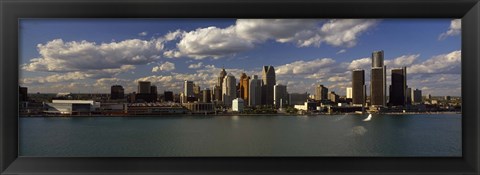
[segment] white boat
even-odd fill
[[[368,114],[370,115],[365,119],[362,121],[370,121],[372,117],[372,114]]]

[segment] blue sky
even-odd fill
[[[136,91],[136,81],[143,80],[150,81],[159,87],[159,92],[166,90],[180,92],[183,80],[192,80],[203,88],[211,88],[221,68],[225,67],[227,71],[238,78],[243,71],[250,75],[255,74],[261,76],[260,70],[263,65],[273,65],[276,69],[277,83],[286,84],[288,92],[313,92],[315,84],[323,84],[339,94],[345,94],[345,88],[351,85],[351,70],[361,68],[366,70],[367,86],[369,81],[370,57],[372,51],[384,50],[387,69],[407,66],[407,83],[409,87],[422,89],[424,94],[460,96],[460,57],[461,53],[460,20],[446,19],[264,19],[28,19],[21,19],[20,24],[20,67],[21,73],[20,84],[29,87],[29,92],[53,93],[58,92],[106,93],[113,84],[123,85],[127,92]]]

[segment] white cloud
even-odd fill
[[[333,59],[329,58],[321,58],[309,61],[297,61],[283,65],[277,67],[275,73],[276,71],[276,75],[282,75],[301,74],[310,74],[319,72],[322,68],[326,68],[336,62]]]
[[[203,63],[201,62],[200,62],[196,64],[190,64],[188,67],[188,68],[193,69],[197,69],[201,67],[202,67]]]
[[[230,27],[223,29],[211,26],[213,27],[201,28],[193,31],[187,32],[184,34],[182,39],[177,44],[177,50],[167,56],[181,57],[179,56],[187,56],[196,59],[202,59],[208,57],[215,58],[219,58],[223,56],[233,54],[253,48],[254,46],[252,42],[241,38],[235,33],[235,27]]]
[[[343,49],[339,50],[336,54],[346,53],[347,50],[346,49]]]
[[[164,37],[165,41],[170,41],[175,40],[181,37],[185,34],[185,32],[180,30],[175,30],[177,31],[167,33]]]
[[[362,58],[354,60],[350,63],[348,65],[348,70],[360,69],[369,70],[367,69],[371,67],[371,58],[369,57],[365,58]]]
[[[226,56],[231,55],[254,48],[255,44],[266,42],[268,40],[273,40],[280,43],[293,43],[300,47],[319,46],[324,43],[334,46],[352,47],[356,45],[359,36],[377,24],[379,20],[365,19],[340,19],[325,21],[327,20],[303,19],[238,19],[235,24],[225,28],[210,27],[202,28],[187,32],[185,31],[178,31],[169,33],[166,38],[180,38],[176,49],[170,50],[164,53],[165,56],[170,58],[179,57],[188,57],[196,59],[212,58],[217,59]]]
[[[449,30],[439,35],[438,39],[441,40],[443,40],[450,36],[460,35],[459,34],[461,33],[461,19],[453,19],[451,22],[449,29]]]
[[[458,50],[446,54],[438,55],[426,60],[421,63],[413,65],[407,68],[407,73],[412,74],[460,74],[461,72],[461,52],[462,51]]]
[[[140,36],[144,36],[148,35],[148,32],[145,31],[138,34]]]
[[[75,41],[65,42],[61,39],[56,39],[43,44],[38,44],[37,48],[40,54],[39,58],[30,59],[30,62],[22,66],[23,70],[30,71],[66,72],[89,70],[114,69],[119,68],[124,65],[136,65],[145,64],[160,58],[159,53],[163,48],[163,43],[158,40],[141,40],[137,39],[125,40],[120,42],[116,42],[97,44],[95,42],[81,41],[79,42]]]
[[[170,71],[175,70],[175,64],[171,62],[167,62],[169,61],[166,62],[162,64],[159,64],[159,65],[152,68],[152,72],[159,72],[163,71],[166,72]]]

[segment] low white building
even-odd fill
[[[233,100],[232,101],[232,111],[241,112],[245,111],[244,110],[244,100],[241,98],[237,98]]]
[[[54,114],[70,114],[85,113],[89,113],[94,111],[99,108],[100,108],[100,104],[99,102],[95,102],[92,100],[52,100],[52,103],[46,103],[45,106],[46,110],[43,112]]]

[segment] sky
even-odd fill
[[[391,68],[407,67],[407,85],[413,89],[422,89],[422,94],[461,96],[461,19],[22,19],[19,24],[20,42],[20,74],[19,85],[29,87],[29,93],[57,93],[61,92],[84,93],[109,93],[112,85],[117,84],[122,85],[127,93],[136,91],[137,81],[150,81],[158,87],[158,92],[168,91],[181,92],[184,80],[190,80],[204,88],[211,88],[216,83],[218,75],[223,67],[238,79],[243,71],[249,76],[256,75],[261,76],[261,66],[271,65],[275,68],[277,84],[287,85],[288,93],[314,93],[314,85],[321,84],[343,96],[346,88],[351,86],[351,69],[365,69],[366,84],[369,88],[371,61],[371,52],[383,49],[387,68],[387,87],[390,83]]]

